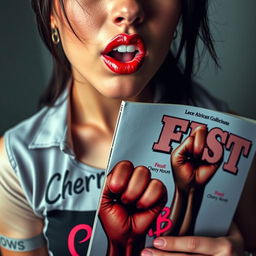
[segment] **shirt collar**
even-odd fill
[[[41,121],[40,125],[35,134],[29,146],[30,149],[36,149],[54,147],[54,146],[58,147],[63,151],[71,155],[74,155],[73,150],[72,138],[71,137],[69,121],[70,119],[70,106],[69,93],[71,86],[67,86],[67,87],[64,91],[56,101],[52,107],[46,107],[41,110],[43,117]]]
[[[41,120],[39,127],[36,131],[35,135],[29,145],[29,149],[37,149],[53,147],[59,147],[61,151],[62,151],[70,155],[74,156],[72,136],[71,135],[71,116],[70,97],[70,92],[72,85],[70,81],[67,87],[62,94],[61,94],[52,107],[46,107],[40,111],[43,118],[39,120]],[[162,87],[157,86],[155,93],[154,102],[160,102],[163,95]]]

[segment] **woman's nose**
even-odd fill
[[[133,26],[141,24],[144,20],[144,14],[143,7],[141,3],[141,0],[115,0],[111,3],[113,3],[111,12],[112,20],[113,23],[118,26],[128,26],[133,25]]]

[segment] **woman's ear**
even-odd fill
[[[57,21],[54,15],[52,13],[50,16],[51,31],[51,35],[52,41],[55,45],[58,45],[60,42],[60,37],[58,28]]]
[[[51,14],[50,16],[50,20],[51,28],[53,29],[58,27],[57,24],[57,22],[54,14]]]
[[[51,28],[58,28],[59,21],[61,13],[61,9],[60,5],[59,0],[53,0],[52,13],[51,11],[50,20]]]

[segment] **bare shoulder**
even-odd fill
[[[40,248],[25,252],[14,250],[9,250],[6,248],[4,248],[6,244],[15,246],[16,250],[17,240],[18,238],[23,244],[23,240],[29,239],[37,236],[42,233],[43,225],[43,220],[36,216],[30,206],[25,196],[22,188],[16,175],[9,162],[6,150],[4,141],[4,137],[0,137],[0,210],[0,236],[2,244],[0,242],[1,251],[0,255],[5,256],[19,256],[43,256],[48,255],[46,246],[43,243]],[[11,240],[15,238],[15,241]]]
[[[8,157],[7,154],[5,146],[4,137],[0,137],[0,163],[1,167],[4,163],[5,166],[6,164],[9,165]]]
[[[4,137],[1,136],[0,139],[0,154],[3,155],[1,154],[5,152],[4,147]]]

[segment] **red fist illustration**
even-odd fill
[[[184,142],[177,147],[173,152],[171,158],[171,163],[175,182],[178,187],[183,190],[187,191],[191,188],[197,188],[195,187],[205,186],[206,184],[211,178],[215,173],[220,165],[220,162],[215,164],[211,164],[205,161],[201,160],[206,141],[207,131],[206,126],[199,126],[190,136],[186,138]]]
[[[172,201],[170,219],[174,225],[164,235],[193,235],[196,220],[202,201],[205,186],[217,171],[220,165],[221,161],[215,164],[211,164],[203,160],[202,159],[203,152],[206,145],[206,139],[208,132],[206,126],[203,125],[196,128],[173,152],[171,156],[171,161],[172,169],[175,185],[175,193]]]
[[[145,166],[139,166],[135,168],[131,162],[127,161],[121,161],[116,164],[107,178],[106,184],[104,188],[101,205],[99,213],[102,225],[108,238],[108,250],[107,255],[114,256],[124,255],[125,256],[133,256],[140,255],[140,251],[144,248],[146,235],[150,227],[165,205],[167,200],[167,194],[165,185],[160,181],[155,179],[151,179],[150,171]]]

